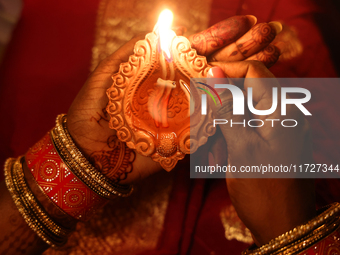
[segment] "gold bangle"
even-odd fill
[[[103,187],[109,190],[109,191],[117,196],[127,196],[131,194],[132,190],[132,185],[123,185],[113,182],[108,178],[102,174],[96,169],[92,165],[82,154],[76,146],[73,141],[67,129],[67,124],[66,126],[67,118],[66,114],[59,116],[60,129],[62,138],[65,134],[66,141],[69,143],[65,146],[69,145],[70,153],[71,157],[79,164],[77,165],[86,167],[89,171],[88,172],[90,176],[95,176],[96,182],[104,186]],[[58,127],[58,123],[57,123],[56,127]],[[56,121],[58,122],[58,117]]]
[[[19,200],[23,209],[30,218],[27,220],[31,221],[36,222],[37,226],[40,230],[45,233],[45,237],[47,236],[55,242],[53,243],[59,244],[57,243],[62,243],[66,240],[64,240],[59,236],[52,232],[50,230],[45,224],[44,226],[44,222],[41,222],[42,218],[39,217],[29,205],[25,199],[25,198],[27,194],[23,193],[20,186],[24,184],[23,183],[22,180],[19,180],[17,174],[16,176],[16,171],[20,170],[20,167],[18,170],[18,164],[20,164],[19,158],[14,164],[12,170],[12,178],[13,186],[15,189],[17,193],[19,202]]]
[[[314,218],[307,223],[299,226],[277,237],[261,247],[252,249],[250,248],[242,252],[243,255],[252,254],[262,255],[267,254],[275,254],[278,250],[285,249],[291,245],[295,242],[299,243],[302,240],[307,237],[310,242],[316,236],[322,238],[328,233],[328,229],[336,222],[338,223],[338,219],[337,215],[340,210],[340,203],[335,203],[331,205],[321,209],[319,215]]]
[[[32,193],[28,187],[24,177],[21,161],[22,157],[16,159],[11,158],[6,161],[5,166],[5,179],[6,185],[15,204],[19,212],[22,216],[30,228],[44,241],[49,245],[53,247],[65,245],[68,235],[71,231],[60,226],[53,221],[44,211],[35,199],[34,195]]]
[[[55,132],[54,128],[50,133],[51,139],[55,149],[60,157],[64,163],[72,173],[76,175],[81,181],[98,195],[107,199],[111,199],[113,198],[111,194],[105,189],[101,187],[98,183],[94,183],[90,178],[86,176],[83,180],[81,177],[81,170],[79,170],[78,165],[76,165],[73,161],[64,145],[62,144],[61,140]],[[84,171],[87,171],[88,168],[84,168],[83,172]],[[96,176],[90,176],[93,178]]]
[[[82,154],[76,146],[67,130],[66,125],[66,115],[62,114],[57,117],[56,123],[56,127],[52,130],[51,135],[52,141],[53,141],[57,151],[64,162],[75,175],[84,183],[88,186],[95,192],[100,195],[108,199],[112,199],[117,196],[126,197],[130,195],[133,190],[132,185],[121,185],[113,182],[97,170],[92,165]]]
[[[17,190],[27,208],[30,208],[33,213],[41,220],[43,225],[47,226],[48,229],[54,234],[62,238],[66,238],[72,231],[72,229],[68,229],[60,226],[51,219],[42,208],[32,192],[29,188],[26,182],[21,162],[22,158],[20,158],[14,163],[13,170],[13,178],[17,180],[18,183]]]
[[[318,228],[308,235],[293,243],[284,247],[277,251],[271,254],[276,255],[281,254],[286,255],[291,254],[295,254],[299,253],[308,248],[322,239],[325,238],[335,231],[339,226],[340,224],[340,219],[339,217],[335,217],[335,218],[326,224],[323,225]]]
[[[20,214],[21,214],[25,221],[32,230],[44,241],[49,245],[54,246],[55,246],[54,242],[53,241],[49,236],[47,233],[45,233],[38,221],[36,221],[23,205],[19,196],[15,188],[15,186],[12,174],[12,167],[15,161],[15,159],[10,158],[6,161],[4,170],[5,180],[6,185],[9,192]]]

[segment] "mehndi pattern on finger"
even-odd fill
[[[234,42],[239,38],[246,32],[249,27],[245,24],[249,21],[245,16],[234,16],[218,23],[204,31],[203,31],[192,36],[191,39],[192,47],[196,49],[199,55],[206,55],[210,54],[214,51],[222,47],[230,44]]]
[[[257,49],[259,47],[264,44],[268,44],[272,41],[273,41],[276,35],[276,31],[268,24],[266,23],[262,23],[255,26],[249,31],[249,35],[248,38],[242,38],[236,42],[236,44],[238,52],[242,54],[244,58],[251,56]],[[234,50],[234,52],[230,55],[236,55]]]
[[[257,60],[263,63],[268,68],[274,65],[278,60],[280,56],[280,50],[274,45],[270,44],[263,50],[247,59],[248,60]]]

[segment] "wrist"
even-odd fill
[[[275,202],[272,207],[265,207],[273,209],[263,215],[266,215],[263,220],[259,222],[261,224],[257,224],[257,228],[251,231],[253,236],[254,241],[256,245],[260,246],[268,242],[274,238],[306,222],[307,222],[316,216],[315,204],[307,205],[297,205],[295,206],[291,204],[286,207],[282,207],[282,205],[275,206]]]
[[[294,227],[307,221],[316,215],[315,204],[314,183],[314,179],[236,179],[232,180],[228,179],[228,190],[231,198],[239,217],[251,232],[253,236],[254,240],[257,245],[261,245],[270,241],[270,240]]]
[[[115,131],[110,129],[103,120],[107,121],[105,113],[104,116],[100,115],[99,119],[92,117],[90,121],[85,124],[85,120],[78,120],[75,122],[67,118],[67,122],[65,124],[65,132],[69,134],[69,139],[81,153],[92,165],[97,170],[113,182],[125,185],[131,184],[140,177],[140,175],[132,172],[134,168],[137,164],[135,164],[136,155],[135,151],[129,148],[125,143],[120,141],[115,134]],[[88,128],[81,128],[85,126]]]

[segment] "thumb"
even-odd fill
[[[213,107],[214,117],[215,115],[214,122],[215,126],[220,128],[225,139],[229,147],[234,145],[250,136],[253,131],[248,125],[249,115],[245,108],[245,104],[246,100],[240,101],[242,100],[234,100],[234,98],[245,98],[243,91],[240,87],[231,84],[230,79],[226,78],[226,76],[222,69],[218,66],[213,66],[209,71],[207,75],[208,82],[215,87],[220,98],[222,104],[217,104]]]
[[[135,36],[129,41],[124,44],[116,51],[105,58],[100,62],[96,68],[93,73],[96,74],[102,74],[109,78],[110,80],[111,75],[119,71],[119,67],[121,63],[126,62],[129,60],[129,56],[133,55],[134,51],[135,44],[140,40],[144,40],[146,33],[144,32]]]

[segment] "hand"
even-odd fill
[[[134,38],[100,63],[96,70],[92,73],[72,104],[68,112],[68,129],[72,137],[77,145],[83,153],[96,167],[100,171],[108,177],[120,183],[130,183],[134,181],[145,177],[162,169],[160,166],[149,158],[136,154],[116,138],[115,131],[108,128],[108,116],[105,110],[108,100],[106,95],[106,91],[112,84],[111,75],[117,72],[121,63],[128,61],[128,57],[133,54],[133,47],[136,42],[144,38],[144,36],[140,36]],[[265,55],[269,57],[261,57],[263,61],[268,65],[272,64],[279,58],[279,50],[274,46],[270,46],[270,43],[281,29],[279,23],[259,24],[255,26],[256,18],[252,16],[236,16],[223,21],[204,31],[189,38],[199,54],[207,56],[209,59],[230,61],[241,60],[245,58],[258,58]],[[119,153],[124,153],[124,159],[118,162],[117,160]],[[269,46],[273,51],[269,54],[267,54]],[[237,54],[233,53],[236,49]]]
[[[188,38],[192,42],[192,47],[196,49],[198,54],[206,56],[208,60],[216,62],[219,61],[229,62],[247,60],[257,60],[263,62],[267,67],[271,67],[279,58],[282,44],[281,46],[276,40],[277,47],[272,43],[276,36],[282,31],[282,27],[281,23],[277,22],[264,23],[256,24],[257,20],[254,16],[248,15],[246,16],[234,16],[218,23],[204,31],[193,35]]]
[[[115,134],[114,130],[110,129],[108,123],[109,119],[105,109],[108,102],[106,91],[112,84],[111,76],[118,71],[120,64],[128,61],[128,57],[133,54],[133,47],[138,40],[144,39],[145,35],[141,35],[134,38],[119,49],[114,53],[102,61],[90,76],[70,107],[68,114],[67,126],[70,133],[77,146],[95,167],[110,179],[124,184],[132,182],[160,170],[160,166],[150,158],[137,154],[126,146],[125,143],[119,141]]]
[[[227,186],[233,204],[240,218],[250,230],[257,245],[261,245],[307,221],[315,216],[314,179],[251,179],[227,178]],[[238,169],[242,166],[276,165],[313,163],[310,130],[308,123],[298,108],[292,105],[288,105],[286,119],[295,119],[299,124],[294,128],[284,128],[280,124],[272,127],[270,122],[259,128],[244,127],[240,125],[230,127],[230,125],[219,125],[221,131],[227,144],[227,151],[228,163]],[[229,78],[275,78],[263,64],[253,61],[244,61],[231,63],[216,63]],[[230,91],[226,91],[221,94],[222,106],[215,109],[217,118],[232,120],[236,122],[241,122],[245,119],[281,119],[280,92],[278,98],[278,108],[274,113],[268,116],[254,116],[249,112],[244,116],[232,115],[231,103],[232,97]],[[275,79],[268,82],[261,80],[253,81],[245,80],[244,85],[244,92],[250,85],[253,89],[253,100],[256,109],[270,109],[272,105],[272,86],[280,88],[279,84],[273,84]],[[223,160],[220,154],[214,161],[222,166],[224,162],[217,162]],[[226,157],[226,149],[224,154]]]

